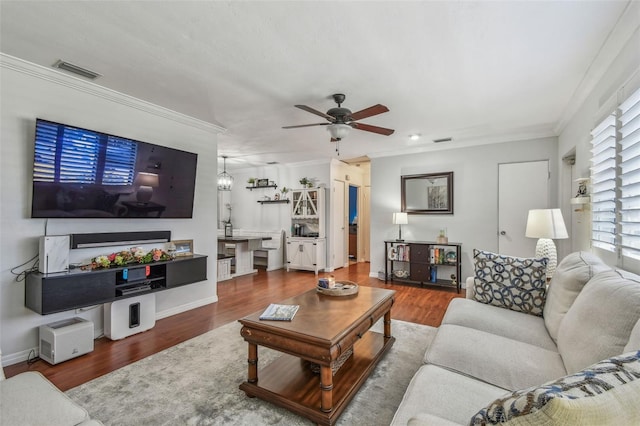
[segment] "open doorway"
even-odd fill
[[[359,188],[357,186],[349,185],[349,193],[348,197],[349,201],[349,210],[348,217],[349,229],[348,252],[349,262],[353,263],[357,262],[358,252],[358,192]]]

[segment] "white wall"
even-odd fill
[[[279,195],[282,187],[297,189],[301,187],[299,180],[303,177],[313,179],[316,184],[326,187],[325,201],[327,252],[327,260],[331,260],[334,252],[332,233],[331,205],[335,202],[333,198],[333,179],[345,181],[345,206],[348,210],[348,184],[364,187],[369,183],[369,168],[353,166],[334,159],[314,162],[309,162],[286,165],[271,165],[233,170],[230,174],[234,177],[234,184],[231,191],[219,192],[219,214],[220,222],[228,219],[228,211],[225,206],[230,202],[232,206],[232,222],[234,229],[269,231],[284,229],[287,235],[291,235],[291,204],[259,204],[257,201],[268,195],[272,200],[277,192]],[[247,189],[249,177],[272,180],[278,185],[278,189],[268,188],[261,188]],[[348,242],[348,229],[345,229],[345,241]],[[368,205],[362,205],[361,210],[368,210]],[[345,247],[345,254],[349,253]]]
[[[217,150],[216,135],[222,128],[132,98],[75,78],[1,54],[0,59],[1,74],[0,187],[0,341],[5,365],[24,360],[30,349],[38,347],[37,326],[76,315],[74,311],[43,316],[37,314],[24,307],[24,281],[17,282],[10,271],[38,253],[38,238],[46,232],[51,235],[75,233],[155,230],[171,230],[173,239],[193,239],[195,252],[208,256],[208,281],[157,293],[157,306],[158,318],[217,301],[215,276],[217,252],[216,231],[216,192],[214,184],[217,166]],[[31,219],[30,215],[34,133],[36,117],[79,126],[160,145],[169,146],[198,154],[198,161],[193,219],[48,219]],[[96,334],[102,331],[102,307],[77,315],[94,321]],[[104,248],[105,255],[116,248]]]
[[[640,4],[635,4],[633,16],[635,29],[630,38],[624,43],[612,62],[595,85],[581,106],[564,127],[559,136],[559,155],[561,156],[575,149],[576,159],[574,168],[576,177],[590,177],[590,143],[591,139],[590,132],[600,120],[612,112],[619,102],[640,86],[640,26],[637,19]],[[583,250],[590,251],[590,211],[583,213],[572,211],[571,216],[575,226],[572,242],[571,251]],[[596,249],[593,251],[610,265],[640,273],[640,265],[626,264],[617,264],[617,259],[615,254]],[[563,197],[561,201],[566,209],[570,210],[568,197]]]
[[[257,200],[262,200],[264,196],[269,196],[273,200],[276,193],[282,195],[280,191],[282,187],[297,189],[301,188],[299,180],[304,177],[311,179],[318,185],[328,186],[330,182],[329,173],[329,161],[288,165],[271,165],[235,170],[229,173],[234,177],[234,184],[231,191],[219,195],[227,202],[232,202],[232,222],[234,229],[270,231],[284,229],[289,233],[291,224],[290,218],[291,204],[259,204]],[[278,189],[268,188],[261,188],[247,189],[247,180],[251,177],[262,179],[268,179],[278,185]],[[228,216],[228,210],[221,206],[221,220],[226,220]],[[291,192],[286,196],[291,197]]]
[[[409,224],[403,226],[403,237],[407,240],[434,241],[440,229],[447,228],[449,241],[462,243],[462,278],[469,276],[473,273],[472,257],[474,248],[498,251],[498,165],[502,163],[542,160],[549,160],[551,170],[557,170],[557,138],[545,138],[533,140],[528,140],[461,148],[456,148],[391,157],[373,158],[371,164],[371,276],[377,276],[378,271],[384,271],[384,240],[397,238],[398,227],[391,223],[392,213],[401,210],[400,180],[402,175],[454,171],[454,215],[409,215]],[[550,184],[552,201],[557,199],[557,175],[552,173]]]

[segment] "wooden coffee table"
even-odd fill
[[[281,406],[322,425],[332,426],[386,351],[393,345],[395,338],[391,336],[391,320],[390,311],[393,304],[395,291],[361,286],[355,295],[338,297],[317,293],[315,289],[277,303],[301,305],[293,321],[259,321],[261,310],[240,320],[243,326],[240,334],[248,343],[248,379],[239,386],[250,397],[257,397]],[[258,345],[284,352],[282,356],[258,372]],[[384,334],[369,331],[370,327],[384,315]],[[320,367],[319,375],[313,372],[310,363]],[[342,366],[334,373],[337,365],[342,362]]]

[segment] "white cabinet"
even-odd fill
[[[326,242],[324,238],[303,238],[291,237],[287,239],[287,272],[289,269],[310,270],[314,271],[317,275],[319,270],[324,270],[326,266]]]
[[[232,278],[232,257],[227,257],[225,258],[219,258],[217,262],[217,281],[222,281],[227,280]]]
[[[287,272],[291,269],[312,270],[318,275],[318,271],[326,269],[326,251],[325,228],[326,215],[325,210],[325,188],[309,188],[305,189],[292,190],[291,237],[287,238]]]
[[[325,188],[312,188],[304,189],[292,190],[291,230],[291,237],[297,237],[325,238],[325,223],[326,219],[325,208]]]

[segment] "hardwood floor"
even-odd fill
[[[40,360],[30,365],[24,362],[4,368],[6,376],[10,377],[24,371],[39,371],[63,391],[67,390],[194,337],[260,310],[270,303],[294,296],[315,287],[317,279],[313,272],[279,270],[270,272],[260,271],[256,274],[237,278],[219,283],[217,289],[219,301],[214,303],[157,321],[154,329],[117,341],[112,341],[104,337],[96,340],[93,352],[54,366]],[[396,289],[396,300],[392,310],[393,319],[433,326],[439,326],[446,308],[451,299],[464,296],[464,292],[457,294],[455,289],[388,284],[369,276],[370,263],[357,263],[333,272],[336,279],[353,281],[362,286]]]

